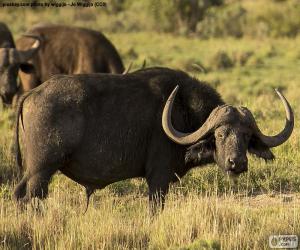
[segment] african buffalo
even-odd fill
[[[186,73],[165,68],[150,68],[123,75],[95,74],[67,76],[63,75],[55,76],[22,97],[19,104],[16,133],[17,163],[22,168],[22,154],[25,164],[25,172],[14,193],[15,199],[26,201],[33,197],[43,198],[47,195],[49,179],[58,170],[86,188],[88,196],[96,189],[100,189],[112,183],[134,177],[145,177],[148,184],[150,201],[163,202],[170,183],[185,175],[193,167],[215,162],[220,167],[232,175],[237,175],[248,170],[247,152],[267,160],[275,158],[269,148],[275,147],[285,142],[293,132],[294,120],[292,109],[283,95],[277,91],[286,111],[286,126],[277,136],[265,136],[259,129],[250,111],[244,107],[235,107],[224,103],[218,93],[211,87],[187,75]],[[20,150],[19,143],[19,139],[24,142],[24,149]]]
[[[37,86],[48,79],[55,74],[69,74],[92,73],[100,72],[107,73],[124,73],[124,67],[121,59],[116,49],[113,45],[102,33],[92,30],[82,28],[48,24],[36,25],[20,38],[16,42],[17,49],[14,49],[14,53],[11,60],[8,61],[7,65],[15,70],[9,74],[10,81],[7,81],[2,84],[16,90],[16,85],[17,71],[19,68],[19,75],[21,80],[21,84],[19,94],[27,91]],[[9,97],[9,102],[12,100]]]
[[[16,65],[16,60],[22,60],[24,57],[24,52],[17,53],[15,48],[15,44],[11,33],[7,26],[3,23],[0,22],[0,95],[5,103],[10,103],[13,96],[17,90],[17,84],[16,80],[18,72],[18,68]]]

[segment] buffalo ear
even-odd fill
[[[262,158],[266,160],[274,160],[275,158],[274,154],[271,152],[270,148],[263,143],[262,143],[260,139],[255,137],[252,137],[249,143],[248,150],[249,153],[252,154],[256,155],[257,157]]]
[[[202,160],[209,159],[213,156],[215,148],[214,146],[213,137],[210,137],[210,138],[202,140],[193,145],[188,148],[186,153],[185,156],[185,161],[186,163],[191,162],[198,163]]]
[[[20,66],[21,71],[23,71],[25,73],[30,74],[35,72],[35,68],[34,68],[33,64],[27,63],[24,63],[20,64]]]

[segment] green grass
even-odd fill
[[[85,202],[83,188],[59,174],[53,178],[48,199],[39,204],[39,212],[35,211],[30,204],[26,210],[20,210],[11,199],[12,193],[16,178],[16,172],[10,150],[13,133],[13,110],[1,110],[0,123],[0,247],[4,249],[32,248],[37,249],[165,249],[268,249],[268,237],[272,234],[300,234],[300,157],[299,126],[300,100],[299,96],[300,38],[290,39],[265,39],[261,40],[249,39],[216,39],[204,40],[155,33],[141,32],[137,33],[106,33],[118,49],[127,66],[133,60],[135,69],[139,68],[145,58],[148,66],[165,66],[184,70],[201,80],[206,81],[217,89],[226,101],[234,105],[247,106],[253,113],[262,131],[267,134],[274,134],[281,130],[284,125],[284,110],[273,89],[277,87],[281,88],[293,107],[296,121],[294,132],[288,142],[272,150],[276,157],[275,161],[266,163],[249,155],[249,172],[243,175],[235,182],[229,179],[214,165],[191,171],[177,184],[172,186],[165,210],[152,220],[148,215],[147,188],[144,180],[130,180],[114,184],[96,193],[92,198],[89,210],[83,215]],[[25,15],[23,25],[19,19],[13,22],[13,13],[2,16],[14,32],[15,38],[25,31],[25,25],[33,23],[38,17],[46,14],[40,12],[36,17]],[[221,52],[225,53],[232,62],[232,67],[222,70],[216,60],[216,55]],[[192,68],[193,63],[201,64],[207,71],[206,75]],[[69,19],[58,16],[53,20],[70,23]],[[91,27],[99,30],[103,27],[99,24]],[[248,59],[242,59],[248,54]]]

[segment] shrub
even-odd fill
[[[247,24],[245,27],[244,32],[246,35],[258,37],[294,37],[299,34],[300,28],[300,2],[296,0],[292,1],[261,1],[256,5],[249,8],[249,15],[247,15]],[[267,8],[264,6],[268,6]]]
[[[210,62],[210,66],[213,70],[226,69],[233,67],[234,65],[232,60],[225,51],[219,51],[211,58]]]
[[[249,59],[254,53],[253,51],[244,51],[240,52],[237,51],[233,52],[233,61],[235,65],[237,65],[244,66],[247,62]]]
[[[167,0],[165,1],[155,0],[148,3],[148,7],[149,13],[156,25],[156,28],[161,31],[180,33],[186,33],[195,32],[196,28],[198,22],[202,20],[206,12],[211,6],[220,5],[223,3],[223,0]]]
[[[204,38],[215,37],[222,37],[227,36],[238,37],[238,38],[243,36],[243,29],[246,18],[247,11],[239,4],[233,4],[223,7],[215,7],[210,9],[207,13],[202,22],[198,23],[196,31],[198,35]]]
[[[286,1],[262,0],[254,2],[250,1],[239,2],[233,1],[225,5],[210,8],[205,14],[203,18],[197,25],[196,32],[199,36],[204,38],[217,37],[224,37],[229,36],[238,38],[244,36],[244,35],[254,37],[294,37],[298,35],[300,31],[300,2],[296,0]]]

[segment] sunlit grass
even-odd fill
[[[87,214],[83,214],[85,202],[83,193],[77,186],[70,189],[64,189],[65,183],[52,190],[49,198],[38,206],[38,211],[33,209],[34,205],[28,205],[27,210],[21,211],[8,199],[0,199],[0,234],[2,247],[10,250],[12,246],[17,248],[52,249],[77,248],[84,249],[178,249],[198,249],[202,247],[208,249],[230,249],[268,249],[268,237],[273,234],[285,233],[300,234],[300,197],[295,195],[264,195],[253,197],[244,195],[197,193],[191,189],[185,196],[180,190],[173,188],[168,198],[165,210],[160,214],[153,218],[149,216],[146,197],[136,193],[119,197],[107,189],[97,192],[93,197]]]

